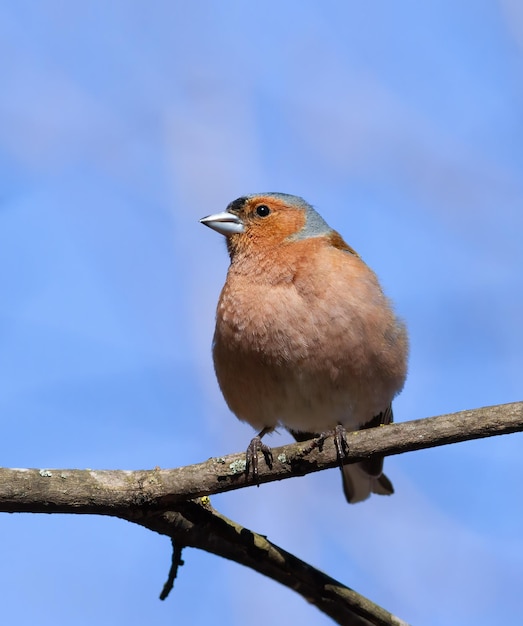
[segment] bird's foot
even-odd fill
[[[321,453],[325,441],[328,437],[333,436],[339,462],[341,468],[343,465],[343,461],[348,454],[349,450],[349,446],[347,440],[347,432],[344,426],[339,424],[333,429],[328,431],[324,431],[312,440],[309,445],[304,451],[304,454],[308,454],[314,449],[318,448]]]
[[[273,457],[271,448],[262,442],[261,438],[264,433],[262,432],[251,440],[246,452],[246,477],[248,478],[252,464],[252,475],[255,483],[259,485],[258,472],[258,454],[260,451],[263,455],[266,463],[269,468],[272,468]]]

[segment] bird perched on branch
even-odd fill
[[[226,236],[230,265],[217,308],[213,355],[217,379],[228,406],[236,416],[260,431],[249,446],[247,458],[252,460],[255,472],[259,450],[268,456],[270,449],[260,441],[262,436],[283,424],[299,441],[335,433],[339,455],[344,453],[345,432],[393,422],[391,401],[402,388],[406,377],[408,342],[405,326],[396,316],[374,273],[336,231],[302,198],[282,193],[262,193],[240,197],[229,204],[225,211],[201,219],[201,223]],[[352,503],[366,499],[371,493],[392,494],[393,486],[382,472],[383,458],[374,458],[341,467],[346,499]]]

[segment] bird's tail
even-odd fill
[[[394,493],[393,485],[386,475],[382,472],[383,464],[383,457],[371,459],[357,463],[346,465],[341,468],[344,492],[348,503],[355,503],[360,502],[366,499],[373,493],[381,495],[390,495]]]
[[[373,493],[381,495],[390,495],[394,493],[394,489],[392,483],[383,472],[383,457],[374,457],[358,463],[343,466],[341,469],[342,473],[344,491],[346,498],[349,503],[356,503],[365,500]],[[367,423],[360,428],[366,429],[388,424],[393,423],[393,415],[392,406],[390,405],[384,410]]]

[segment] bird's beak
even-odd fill
[[[241,219],[237,216],[227,211],[210,215],[201,219],[200,222],[221,234],[227,236],[244,232],[244,225]]]

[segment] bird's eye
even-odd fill
[[[261,217],[265,217],[269,215],[271,211],[270,212],[270,208],[266,205],[260,205],[256,207],[256,211],[257,215]]]

